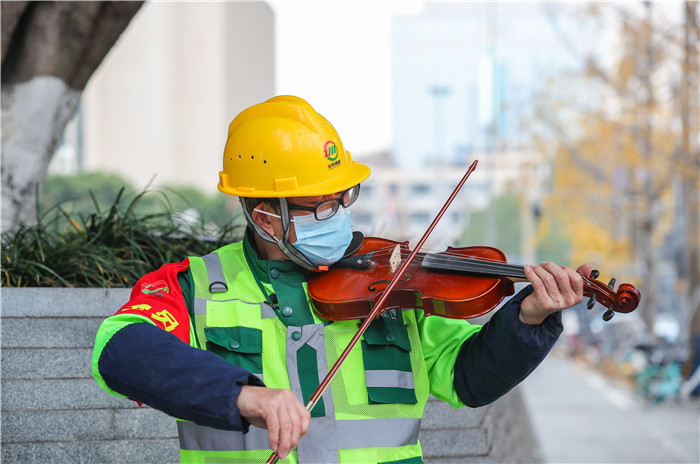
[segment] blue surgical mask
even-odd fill
[[[318,266],[327,266],[333,264],[341,259],[352,240],[351,216],[349,210],[341,207],[334,216],[322,221],[317,221],[312,214],[294,217],[295,231],[297,239],[292,245],[314,264]]]

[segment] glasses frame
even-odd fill
[[[321,221],[329,219],[335,215],[339,209],[340,206],[347,208],[355,202],[359,196],[360,188],[360,184],[358,184],[342,192],[339,197],[323,201],[313,206],[309,206],[289,204],[288,207],[290,211],[294,210],[312,212],[316,221]],[[321,208],[330,204],[332,205],[329,210],[330,214],[324,217],[319,217],[319,213],[326,215],[325,211],[322,211]],[[350,198],[346,203],[344,199],[347,193],[351,192],[355,188],[357,193],[354,193],[354,198]]]

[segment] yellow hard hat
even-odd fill
[[[370,167],[352,160],[333,126],[304,100],[293,96],[277,96],[243,111],[231,122],[224,151],[223,170],[219,172],[220,180],[217,188],[223,193],[244,197],[290,197],[327,195],[345,190],[365,180],[370,174]]]

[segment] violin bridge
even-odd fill
[[[391,256],[389,260],[390,268],[390,272],[393,273],[397,270],[401,262],[401,253],[400,246],[401,245],[397,244],[392,252]]]

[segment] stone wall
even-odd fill
[[[160,412],[105,393],[91,377],[90,360],[95,333],[101,321],[116,311],[128,298],[129,289],[61,289],[41,288],[23,289],[3,288],[1,297],[2,315],[0,333],[2,360],[1,430],[2,434],[1,461],[6,464],[23,463],[163,463],[178,462],[178,447],[174,420]],[[428,403],[420,435],[426,463],[541,462],[539,451],[520,392],[516,389],[492,405],[483,408],[454,410],[448,405],[433,399]]]
[[[424,453],[424,463],[543,463],[541,451],[535,435],[521,391],[516,388],[493,404],[475,409],[468,408],[454,409],[448,404],[431,397],[426,407],[421,425],[420,438]]]

